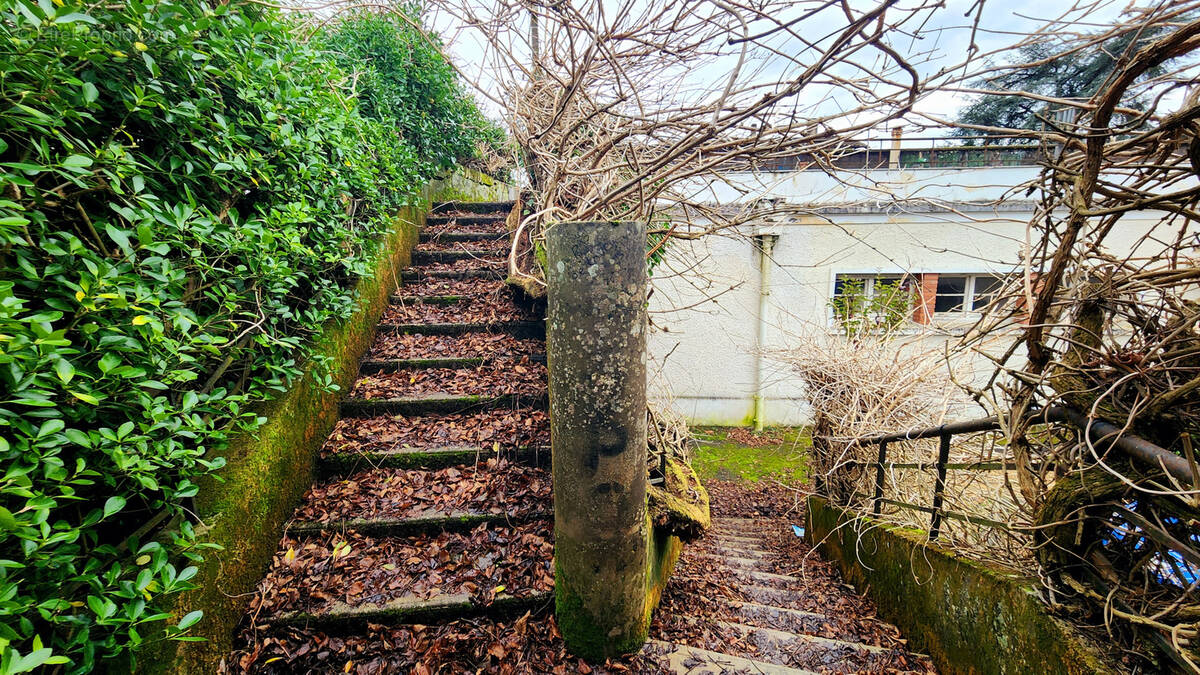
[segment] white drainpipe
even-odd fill
[[[900,169],[902,148],[901,147],[903,127],[896,127],[891,130],[892,136],[892,145],[889,157],[889,170],[896,170]]]
[[[759,234],[754,237],[759,251],[760,270],[760,291],[758,303],[755,343],[753,414],[755,431],[762,431],[764,426],[766,398],[764,390],[764,356],[768,298],[770,294],[770,272],[773,247],[779,235],[773,234]]]

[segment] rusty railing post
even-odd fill
[[[881,501],[883,493],[885,473],[884,466],[886,459],[887,441],[880,441],[878,444],[878,450],[874,491],[872,512],[875,517],[881,515]]]
[[[939,536],[942,517],[941,513],[943,504],[947,469],[952,434],[943,431],[940,435],[939,453],[936,467],[937,475],[933,498],[931,522],[929,535],[931,540],[936,540]]]
[[[646,304],[645,230],[643,224],[631,222],[571,222],[554,224],[546,230],[548,304],[547,335],[555,515],[555,586],[557,623],[570,650],[591,661],[638,650],[646,639],[649,623],[646,601],[649,565],[647,509]]]

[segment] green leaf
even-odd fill
[[[29,672],[49,662],[53,654],[53,650],[49,648],[37,649],[26,655],[18,658],[12,663],[10,673],[16,673]]]
[[[121,357],[114,353],[107,353],[99,359],[98,366],[102,373],[108,373],[121,364]]]
[[[11,532],[17,529],[18,523],[14,515],[6,508],[0,506],[0,529]]]
[[[9,669],[22,653],[44,660],[34,671],[83,673],[127,661],[128,652],[157,636],[188,641],[199,615],[168,616],[177,594],[196,583],[198,554],[208,550],[189,523],[127,555],[114,549],[149,510],[178,511],[187,499],[215,491],[230,436],[259,424],[258,405],[301,380],[320,331],[356,312],[358,280],[373,275],[397,210],[417,199],[426,182],[474,152],[479,119],[438,49],[404,21],[380,16],[332,23],[311,38],[278,11],[244,2],[80,2],[76,0],[9,0],[0,18],[2,39],[14,55],[1,67],[5,126],[1,149],[0,183],[0,245],[0,364],[9,393],[0,409],[0,475],[0,536],[10,548],[0,558],[0,640]],[[316,372],[313,380],[326,388],[335,384],[327,372]],[[348,82],[360,72],[354,92],[329,82]],[[243,382],[236,392],[220,387],[221,382]],[[202,388],[221,369],[215,389]]]
[[[91,166],[95,162],[91,157],[75,154],[69,156],[62,161],[62,166],[70,168],[86,168]]]
[[[193,626],[201,620],[203,616],[203,611],[199,610],[195,610],[185,615],[180,621],[177,627],[180,631],[185,630]]]
[[[133,252],[128,235],[125,231],[117,228],[112,225],[107,225],[104,230],[108,235],[121,249],[127,256],[131,256]]]
[[[120,496],[112,496],[107,499],[103,508],[104,517],[108,517],[122,510],[126,504],[125,498]]]
[[[65,422],[60,419],[51,419],[42,424],[38,431],[37,436],[39,439],[49,435],[57,433],[61,431],[65,428]]]
[[[85,433],[77,429],[68,429],[64,431],[64,435],[73,443],[86,447],[91,447],[91,442],[90,437]]]
[[[94,18],[86,14],[80,13],[70,13],[61,16],[55,17],[54,22],[56,24],[68,24],[81,21],[87,23],[95,25],[100,23]]]
[[[82,392],[70,391],[69,393],[76,398],[86,403],[93,405],[98,405],[100,402],[98,398],[90,394]]]
[[[58,359],[55,364],[55,371],[61,381],[65,384],[69,384],[76,372],[74,367],[70,362],[65,359]]]

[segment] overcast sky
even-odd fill
[[[965,15],[975,4],[974,0],[947,0],[945,8],[936,11],[924,25],[921,40],[914,40],[904,35],[893,35],[889,41],[895,49],[906,56],[926,55],[917,67],[923,76],[935,73],[938,69],[959,63],[965,58],[970,41],[973,16]],[[983,13],[975,39],[981,54],[1001,50],[1049,22],[1059,20],[1075,4],[1062,0],[985,0]],[[448,52],[461,70],[485,89],[494,90],[495,83],[488,73],[479,69],[479,64],[486,62],[483,44],[470,29],[465,30],[448,14],[434,12],[426,19],[448,42]],[[1114,21],[1129,4],[1127,0],[1082,0],[1080,4],[1085,6],[1067,18],[1083,27],[1094,26],[1097,30]],[[923,98],[918,107],[921,112],[950,117],[970,99],[966,96],[945,92],[934,92]],[[830,21],[845,21],[839,15],[833,15],[825,19],[814,19],[810,31],[801,30],[806,36],[813,32],[824,35],[838,27]],[[707,70],[692,73],[698,82],[721,82],[720,65],[710,65]],[[853,0],[852,5],[865,11],[877,5],[869,0]],[[498,106],[480,99],[483,106],[492,116],[499,116]],[[584,6],[583,0],[572,0],[578,8]],[[525,31],[525,26],[514,26],[515,30]],[[487,7],[490,3],[480,2],[479,7]],[[835,101],[824,105],[838,105]]]

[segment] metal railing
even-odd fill
[[[940,534],[943,518],[957,519],[971,524],[1000,529],[1008,529],[1007,524],[986,518],[948,511],[944,507],[947,472],[951,470],[987,471],[1016,469],[1015,463],[1004,461],[989,461],[966,463],[950,463],[949,456],[954,435],[1000,430],[999,418],[993,417],[854,439],[857,445],[879,445],[876,462],[845,462],[843,466],[864,466],[876,468],[871,514],[879,517],[883,504],[930,514],[929,539],[936,540]],[[1068,424],[1082,432],[1085,440],[1102,453],[1114,449],[1143,464],[1165,472],[1185,484],[1200,484],[1200,478],[1184,458],[1104,421],[1089,419],[1084,413],[1062,406],[1053,406],[1031,412],[1031,419]],[[886,469],[930,469],[937,470],[931,506],[924,506],[883,498]],[[934,438],[940,439],[937,462],[887,462],[888,445],[892,443]]]
[[[1036,143],[1019,144],[997,143],[1007,137],[985,135],[969,137],[944,136],[903,138],[899,140],[887,138],[867,138],[856,141],[818,158],[809,153],[768,157],[748,162],[739,160],[738,164],[746,164],[742,169],[764,172],[783,172],[821,170],[830,167],[850,170],[942,168],[968,168],[1036,166],[1044,160],[1045,149]]]

